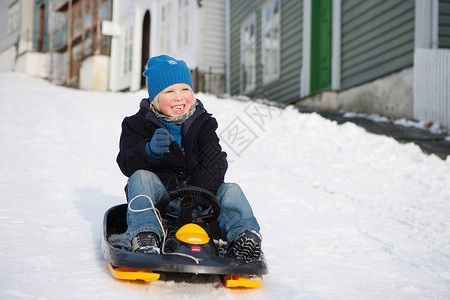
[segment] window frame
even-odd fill
[[[161,52],[164,53],[170,53],[172,48],[171,41],[173,38],[171,34],[172,28],[171,16],[172,12],[172,4],[171,2],[167,2],[166,4],[161,7],[161,32],[160,36],[161,40]]]
[[[281,0],[269,0],[271,1],[266,1],[262,7],[261,14],[261,60],[263,81],[265,85],[274,82],[280,78],[281,68]],[[277,13],[278,19],[274,21],[273,19],[274,15],[272,9],[276,3],[278,9]],[[269,49],[270,55],[273,59],[268,60],[270,64],[266,65],[266,49]],[[266,16],[268,9],[270,14],[269,21]],[[266,35],[269,35],[269,39],[265,39]],[[270,42],[270,46],[266,44]]]
[[[184,48],[188,46],[189,36],[189,13],[190,5],[189,0],[178,0],[178,7],[177,5],[178,16],[177,23],[178,21],[177,28],[177,49],[179,50]]]
[[[20,3],[21,2],[17,1],[13,3],[8,7],[7,26],[7,34],[11,34],[16,32],[19,30],[20,26]]]
[[[257,28],[257,22],[256,13],[252,12],[241,24],[240,31],[240,39],[241,43],[240,52],[240,89],[242,93],[249,93],[253,92],[256,88],[257,64],[257,57],[256,53],[257,49],[257,40],[256,36],[258,31]],[[248,69],[249,61],[246,59],[250,50],[251,52],[253,48],[253,53],[250,64],[250,68],[253,68],[252,75],[250,84],[247,84],[245,72]],[[247,43],[246,39],[245,32],[247,26],[252,26],[253,22],[253,34]]]
[[[123,65],[123,75],[129,74],[132,70],[133,58],[133,46],[134,30],[134,26],[129,26],[125,28],[124,40]]]

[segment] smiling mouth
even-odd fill
[[[177,106],[173,106],[172,109],[176,112],[182,112],[184,110],[185,106],[186,105],[175,105]]]

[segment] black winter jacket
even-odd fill
[[[158,176],[168,191],[184,186],[189,185],[200,187],[206,189],[215,194],[222,183],[228,166],[226,158],[226,153],[222,151],[216,131],[218,125],[216,120],[204,108],[199,99],[195,113],[182,124],[182,149],[177,142],[172,142],[169,147],[169,153],[165,153],[161,159],[155,159],[148,155],[144,147],[151,139],[157,128],[165,128],[162,122],[158,120],[150,108],[148,99],[142,99],[140,109],[135,115],[123,119],[120,141],[120,149],[117,158],[117,162],[123,174],[129,177],[136,171],[140,169],[149,170]]]

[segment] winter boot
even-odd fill
[[[253,230],[247,230],[242,232],[238,237],[231,242],[227,252],[228,256],[249,261],[258,260],[261,255],[261,238],[260,234]]]
[[[158,238],[156,234],[152,232],[141,232],[136,235],[131,241],[132,249],[135,252],[140,252],[150,254],[159,254],[160,252],[160,248]]]

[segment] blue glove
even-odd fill
[[[174,137],[166,130],[162,128],[158,128],[155,132],[152,138],[148,144],[146,145],[149,149],[156,157],[160,157],[164,153],[168,153],[169,151],[169,147],[170,143],[174,141]]]

